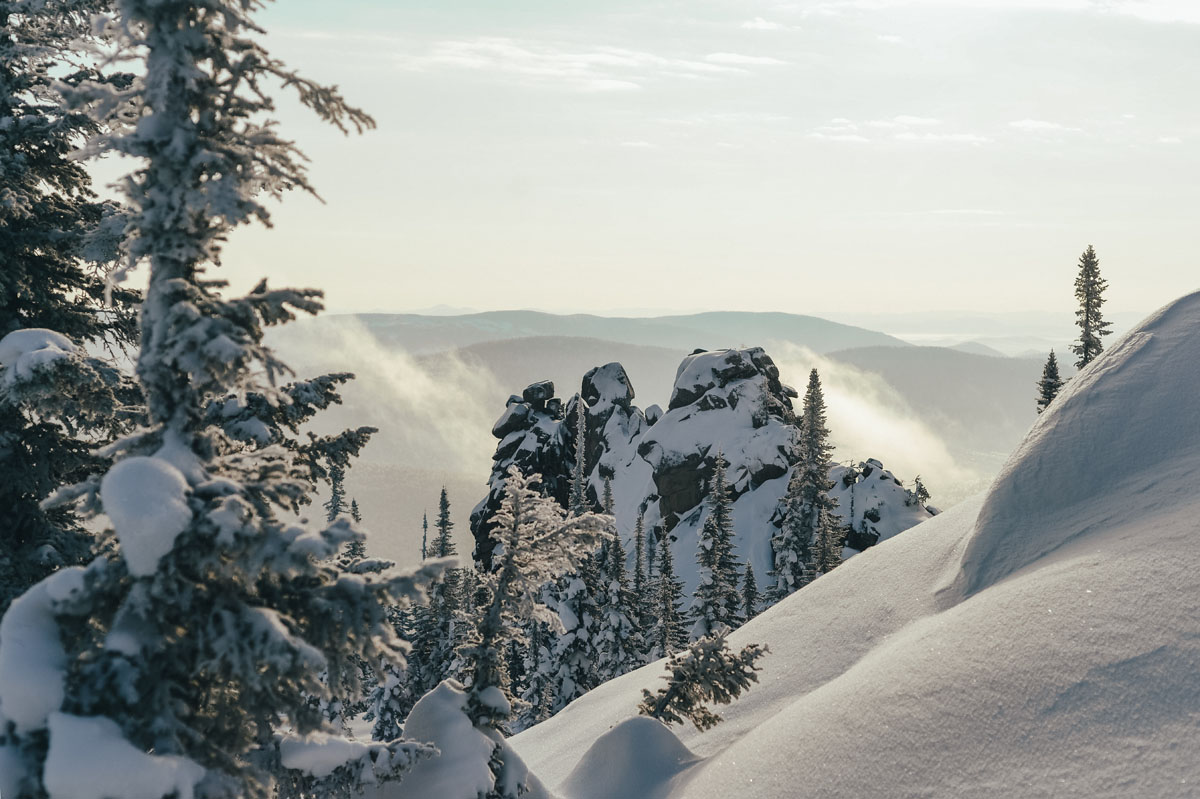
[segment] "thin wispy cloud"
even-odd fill
[[[719,52],[706,55],[705,60],[712,63],[744,66],[751,65],[785,65],[789,62],[771,57],[757,56],[725,52]]]
[[[791,26],[768,20],[760,16],[741,23],[740,28],[750,30],[772,31],[789,29]]]
[[[870,127],[885,129],[893,129],[922,128],[942,125],[942,120],[934,118],[905,115],[901,115],[888,119],[873,120],[866,123]]]
[[[1035,119],[1025,119],[1010,122],[1009,127],[1020,131],[1036,133],[1077,132],[1081,132],[1081,128],[1068,126],[1051,121]]]
[[[635,91],[649,81],[671,78],[695,79],[748,74],[755,67],[784,65],[788,62],[770,57],[721,52],[708,54],[702,58],[672,57],[644,51],[608,46],[586,46],[574,47],[552,42],[498,37],[481,37],[472,39],[436,41],[428,45],[425,52],[398,56],[395,62],[402,68],[415,71],[460,70],[517,78],[529,83],[541,85],[560,85],[587,92]]]

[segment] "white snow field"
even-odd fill
[[[656,663],[608,683],[510,742],[535,774],[561,799],[778,799],[782,797],[1200,797],[1200,296],[1199,292],[1167,306],[1117,343],[1073,380],[1032,429],[988,492],[867,551],[733,633],[730,644],[767,643],[760,683],[722,713],[726,721],[707,733],[674,728],[685,750],[634,716],[642,688],[657,689],[664,665]]]

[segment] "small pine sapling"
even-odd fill
[[[654,694],[643,688],[643,699],[638,712],[669,724],[691,722],[700,731],[705,731],[721,721],[721,717],[707,708],[706,704],[729,704],[758,679],[756,661],[769,651],[764,645],[752,644],[735,653],[729,649],[726,639],[728,631],[723,630],[694,642],[686,650],[671,657],[667,664],[666,686]]]

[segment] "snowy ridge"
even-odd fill
[[[727,722],[706,733],[676,728],[676,735],[701,760],[667,782],[648,774],[643,795],[679,798],[818,796],[1050,797],[1195,796],[1199,791],[1195,755],[1200,741],[1200,550],[1196,545],[1200,446],[1200,294],[1192,294],[1160,312],[1091,364],[1040,420],[989,492],[864,552],[731,634],[732,647],[756,641],[770,645],[758,686],[722,713]],[[641,691],[659,682],[661,662],[611,681],[511,741],[533,770],[564,799],[603,794],[612,770],[592,769],[584,793],[576,767],[609,728],[634,715]]]

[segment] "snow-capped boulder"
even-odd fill
[[[500,440],[494,455],[488,495],[471,511],[470,524],[476,544],[474,556],[489,568],[494,542],[489,536],[491,519],[500,506],[503,494],[505,476],[510,466],[517,465],[524,474],[540,473],[544,490],[562,503],[566,504],[574,455],[574,437],[571,425],[564,423],[564,411],[561,401],[554,397],[554,384],[548,380],[529,385],[520,396],[511,395],[504,412],[493,427],[493,435]]]

